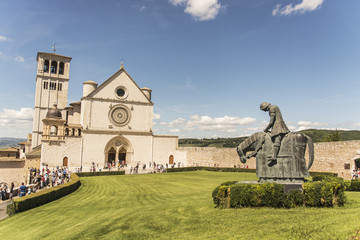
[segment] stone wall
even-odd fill
[[[335,172],[346,179],[351,179],[352,175],[352,170],[355,169],[355,159],[360,159],[360,140],[354,141],[329,142],[319,143],[315,143],[314,146],[315,157],[313,165],[309,171],[328,172]],[[178,150],[186,151],[187,166],[207,166],[232,167],[237,166],[243,167],[256,168],[256,164],[255,159],[249,159],[245,165],[241,164],[235,148],[189,147],[179,147]],[[348,164],[349,169],[345,169],[345,164]],[[306,153],[306,158],[308,163],[308,153]]]
[[[12,160],[2,160],[4,159],[0,160],[0,183],[3,182],[7,183],[10,187],[11,182],[14,182],[15,186],[19,187],[23,181],[24,183],[26,179],[26,174],[24,170],[25,160],[14,159]]]

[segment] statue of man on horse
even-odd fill
[[[247,159],[252,157],[256,157],[256,163],[257,175],[260,181],[297,182],[303,182],[305,177],[309,177],[308,169],[312,166],[314,159],[314,147],[311,138],[302,133],[290,132],[283,119],[279,108],[275,105],[265,102],[260,105],[261,110],[269,112],[270,119],[269,123],[263,132],[258,132],[252,135],[241,143],[237,148],[238,154],[242,163],[246,163]],[[306,167],[305,154],[307,144],[308,145],[309,159],[309,163]],[[248,151],[250,154],[246,155]]]

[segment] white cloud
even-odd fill
[[[272,12],[273,17],[274,16],[279,15],[289,15],[293,13],[302,13],[309,12],[313,11],[317,9],[322,5],[324,0],[302,0],[301,3],[295,5],[291,4],[287,5],[283,7],[279,4],[276,5]]]
[[[22,128],[27,127],[32,124],[33,114],[33,109],[31,108],[21,108],[19,111],[11,109],[6,109],[6,108],[1,112],[0,113],[0,127],[17,127]]]
[[[11,39],[5,36],[0,36],[0,42],[3,41],[11,41]]]
[[[16,61],[21,63],[25,61],[25,59],[23,57],[19,56],[15,57],[15,59]]]
[[[306,130],[307,129],[323,127],[329,125],[326,123],[315,122],[305,121],[299,121],[298,123],[297,121],[298,129],[297,127],[296,131]]]
[[[180,129],[170,129],[169,131],[172,133],[179,133],[180,131]]]
[[[153,116],[154,121],[155,120],[159,120],[161,117],[161,115],[159,114],[154,113]]]
[[[218,4],[218,0],[169,0],[169,2],[175,6],[183,5],[186,6],[184,12],[190,14],[195,20],[202,21],[210,20],[215,19],[218,14],[219,14],[220,10],[224,8],[219,2]]]
[[[172,127],[176,125],[184,125],[186,123],[186,119],[182,118],[177,118],[179,119],[176,119],[172,121],[169,123],[169,127]]]
[[[252,124],[256,122],[256,119],[248,117],[243,118],[235,117],[223,116],[225,117],[212,118],[208,116],[201,116],[196,115],[189,117],[193,120],[189,121],[190,124],[201,125],[219,125],[217,124],[226,125],[247,125]]]

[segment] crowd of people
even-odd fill
[[[31,168],[29,175],[29,181],[27,185],[24,184],[24,181],[19,187],[16,187],[13,181],[9,186],[6,182],[1,184],[0,193],[0,199],[3,201],[10,199],[16,196],[22,197],[28,194],[34,193],[40,189],[54,187],[65,183],[70,181],[70,177],[71,173],[67,167],[57,167],[50,170],[47,165],[43,165],[41,169]]]

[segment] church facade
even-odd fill
[[[109,163],[126,163],[129,167],[139,164],[147,164],[152,163],[163,164],[176,162],[186,166],[186,151],[178,149],[178,136],[160,136],[153,133],[153,103],[151,99],[152,90],[145,87],[141,89],[126,71],[123,66],[109,78],[99,85],[91,80],[83,83],[83,96],[79,101],[67,104],[67,99],[69,83],[70,64],[71,58],[57,54],[40,52],[37,56],[38,65],[37,70],[34,118],[32,137],[32,149],[41,147],[41,164],[47,165],[51,168],[58,166],[66,166],[73,171],[77,168],[82,168],[85,172],[92,166],[102,168]]]

